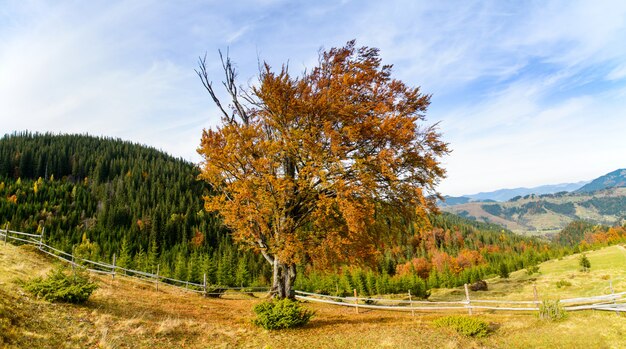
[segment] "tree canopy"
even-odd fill
[[[296,264],[307,260],[321,267],[342,260],[354,263],[366,261],[376,255],[376,246],[396,224],[387,213],[393,212],[395,217],[426,220],[428,213],[436,210],[435,200],[440,197],[435,187],[445,174],[439,159],[450,151],[434,125],[425,124],[425,114],[431,97],[391,76],[391,65],[382,65],[377,48],[356,47],[353,40],[344,46],[322,52],[315,68],[296,77],[291,75],[286,65],[276,72],[267,63],[261,67],[258,85],[247,88],[237,87],[235,70],[229,58],[222,60],[226,75],[224,84],[230,96],[230,110],[224,109],[207,74],[205,59],[201,59],[198,75],[223,115],[220,126],[204,131],[199,152],[204,158],[201,177],[209,183],[217,194],[205,196],[205,209],[220,213],[235,239],[260,252],[273,267],[273,293],[279,297],[288,297],[296,274]]]

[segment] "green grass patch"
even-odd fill
[[[572,286],[572,283],[568,281],[564,280],[560,280],[556,282],[556,286],[557,288],[566,287]]]
[[[563,308],[562,304],[557,300],[543,300],[541,306],[540,304],[539,316],[542,320],[553,321],[560,321],[566,319],[568,315],[566,311]]]
[[[486,337],[489,333],[489,324],[485,321],[479,318],[466,316],[453,315],[447,316],[434,320],[433,323],[438,327],[449,328],[465,336],[477,338]]]

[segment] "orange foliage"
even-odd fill
[[[201,60],[199,76],[223,115],[220,127],[203,131],[201,146],[198,150],[203,159],[200,177],[211,184],[216,194],[204,197],[206,211],[217,211],[231,230],[235,240],[263,253],[268,261],[290,266],[305,258],[320,266],[330,266],[339,260],[353,263],[373,261],[376,257],[377,246],[395,222],[375,220],[386,212],[393,212],[397,215],[425,218],[429,212],[436,210],[435,201],[439,196],[434,187],[445,174],[438,158],[448,153],[447,143],[442,142],[435,127],[423,124],[430,96],[391,78],[391,66],[382,65],[376,48],[357,48],[352,40],[344,47],[332,49],[320,55],[318,65],[297,78],[291,76],[286,67],[275,73],[266,63],[262,68],[258,85],[245,92],[245,103],[240,100],[234,79],[236,75],[229,59],[224,62],[227,78],[226,86],[232,98],[232,112],[226,112],[222,107],[206,74],[206,67]]]
[[[453,273],[457,273],[461,271],[461,269],[456,260],[456,259],[451,256],[445,252],[437,250],[433,252],[431,260],[433,267],[439,272],[443,272],[447,269],[453,272]]]
[[[496,253],[501,252],[501,250],[499,246],[489,244],[491,245],[486,245],[481,248],[480,250],[481,254],[488,253]]]
[[[478,251],[474,250],[462,249],[456,258],[456,261],[460,268],[463,269],[484,263],[483,256]]]
[[[421,257],[419,258],[414,258],[410,261],[409,261],[404,264],[400,264],[396,266],[396,274],[403,275],[410,274],[414,272],[419,276],[424,279],[428,278],[430,271],[432,267],[431,263],[426,259]]]
[[[626,239],[626,231],[623,227],[619,226],[614,226],[616,227],[611,227],[606,231],[600,227],[595,227],[592,231],[585,234],[584,239],[581,243],[581,247],[584,241],[585,247],[596,244],[597,245],[612,244],[620,242]]]
[[[197,247],[201,246],[204,241],[205,237],[204,234],[199,231],[196,231],[192,239],[191,238],[191,243],[193,247]]]

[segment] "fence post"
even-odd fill
[[[205,298],[207,296],[206,291],[207,284],[206,277],[206,273],[204,273],[203,278],[203,294]]]
[[[39,250],[43,250],[42,249],[43,240],[45,232],[45,227],[43,227],[42,232],[40,236],[39,245]]]
[[[9,230],[8,229],[9,224],[7,222],[5,226],[4,244],[6,246],[7,241],[8,237]]]
[[[467,303],[466,307],[468,307],[468,311],[469,315],[472,315],[472,310],[471,305],[469,292],[468,285],[466,284],[464,284],[465,293],[466,297],[466,301]]]
[[[71,262],[72,268],[72,272],[74,281],[76,281],[75,261],[74,253],[75,251],[74,245],[72,249],[72,255],[71,253],[72,258]]]
[[[611,295],[615,296],[614,295],[614,290],[612,284],[612,280],[613,279],[609,280],[609,285],[611,293]],[[616,309],[615,311],[619,316],[619,310],[617,308],[616,300],[617,299],[613,298],[613,303]]]
[[[160,264],[157,264],[157,268],[155,281],[156,291],[158,292],[159,289],[158,288],[159,272],[159,270]]]
[[[409,300],[412,314],[413,318],[415,316],[415,312],[413,308],[411,292],[410,288],[408,291]]]
[[[356,288],[354,289],[353,289],[355,300],[355,305],[356,313],[359,314],[358,303],[358,299],[357,292]]]
[[[115,277],[116,269],[116,255],[114,252],[113,256],[112,269],[112,279],[116,278]]]
[[[539,302],[538,293],[537,291],[536,284],[533,284],[533,293],[535,305],[538,309],[539,311]]]

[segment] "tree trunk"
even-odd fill
[[[277,258],[274,256],[273,271],[273,284],[272,288],[270,292],[272,298],[282,299],[284,298],[288,298],[295,299],[295,293],[293,289],[293,284],[295,280],[296,276],[296,268],[295,264],[286,264],[279,262]]]

